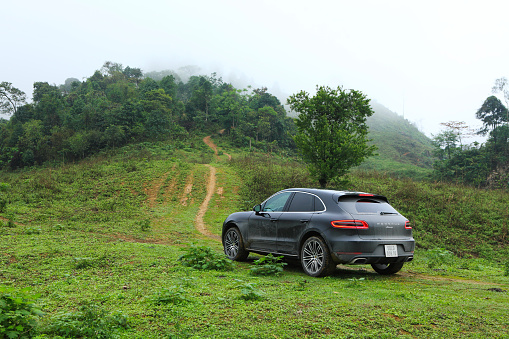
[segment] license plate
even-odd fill
[[[386,257],[398,257],[397,249],[397,245],[385,245],[385,253]]]

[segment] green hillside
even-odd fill
[[[0,218],[0,300],[12,300],[28,310],[14,320],[20,325],[12,328],[9,337],[18,338],[24,333],[39,338],[299,338],[487,337],[502,338],[509,324],[508,292],[509,269],[500,263],[507,255],[507,192],[498,192],[492,196],[490,192],[445,185],[434,185],[367,174],[351,176],[351,188],[386,194],[394,205],[413,222],[418,246],[414,259],[393,277],[379,276],[367,266],[340,266],[330,278],[316,279],[306,276],[298,266],[288,265],[280,276],[259,276],[250,274],[255,256],[231,268],[222,261],[220,236],[222,222],[227,215],[280,188],[316,184],[309,177],[302,162],[263,155],[248,155],[218,136],[213,138],[220,151],[215,155],[201,136],[182,142],[138,143],[98,154],[77,163],[0,172],[0,197],[5,201]],[[179,259],[183,254],[196,256],[202,251],[208,253],[200,266],[207,267],[216,262],[218,271],[185,267]],[[9,303],[0,303],[3,317],[0,321],[0,331],[7,328]],[[37,316],[32,302],[45,313]]]
[[[361,169],[371,169],[382,172],[386,172],[399,177],[409,177],[421,179],[427,176],[431,171],[433,161],[431,140],[422,133],[410,122],[377,102],[371,102],[371,106],[375,112],[373,116],[369,117],[367,121],[369,128],[369,136],[374,144],[378,147],[378,155],[370,158],[358,168]]]

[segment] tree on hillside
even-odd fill
[[[483,121],[483,126],[479,132],[479,134],[486,135],[504,122],[507,122],[507,109],[498,98],[494,96],[489,96],[484,102],[480,109],[476,113],[476,118]]]
[[[509,83],[507,77],[503,77],[496,80],[492,90],[493,93],[502,93],[507,107],[509,108]],[[506,121],[509,121],[509,111],[507,111],[506,114]]]
[[[0,82],[0,112],[5,114],[10,115],[17,112],[18,107],[26,103],[26,97],[25,93],[18,89],[12,86],[12,84],[8,82]]]
[[[435,148],[434,153],[437,157],[441,160],[451,159],[455,152],[461,151],[461,147],[458,147],[459,138],[458,133],[451,128],[450,128],[445,131],[440,132],[436,135],[433,135],[432,143]]]
[[[374,154],[376,147],[367,145],[368,128],[365,119],[374,113],[370,106],[369,101],[362,92],[354,90],[345,90],[341,87],[334,89],[325,86],[317,87],[317,94],[312,97],[304,91],[288,97],[288,103],[292,109],[300,114],[295,120],[297,131],[294,140],[304,159],[309,165],[311,174],[318,180],[323,189],[331,180],[344,176],[351,167],[361,164],[364,159]]]

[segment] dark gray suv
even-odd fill
[[[299,259],[306,274],[313,276],[324,276],[332,273],[337,264],[370,264],[377,273],[386,275],[398,272],[404,263],[413,260],[415,242],[412,236],[412,228],[408,220],[394,209],[384,196],[366,193],[302,188],[293,188],[277,192],[262,203],[254,207],[253,211],[233,213],[227,217],[223,224],[222,239],[225,254],[232,260],[245,260],[250,252],[265,254],[269,253]]]

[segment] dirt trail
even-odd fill
[[[204,143],[208,145],[208,146],[214,150],[215,156],[217,158],[219,158],[218,154],[218,150],[216,145],[215,145],[211,139],[211,136],[208,136],[203,139]],[[222,153],[225,155],[227,155],[228,159],[231,160],[231,155],[224,152]]]
[[[216,168],[208,164],[204,166],[208,166],[210,170],[210,174],[207,183],[207,191],[206,196],[200,207],[195,219],[195,226],[198,231],[202,234],[212,239],[216,240],[221,241],[220,236],[212,234],[207,228],[204,222],[203,218],[208,208],[209,203],[212,197],[215,192],[216,182]],[[211,136],[207,136],[202,141],[215,151],[215,157],[219,159],[217,146],[216,146],[211,139]],[[231,160],[231,155],[225,153],[223,154],[227,155],[229,160]]]
[[[210,238],[220,241],[222,239],[217,235],[212,234],[207,228],[204,222],[203,218],[208,208],[209,203],[215,191],[216,179],[215,177],[216,173],[216,169],[212,166],[207,164],[206,166],[210,168],[210,174],[207,183],[207,192],[205,198],[200,207],[195,219],[195,226],[198,231],[202,234]]]

